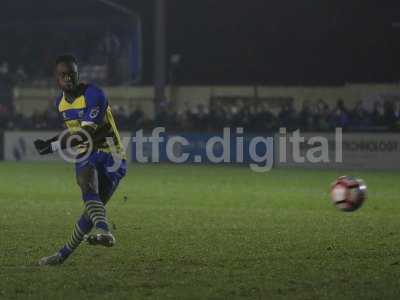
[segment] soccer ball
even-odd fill
[[[337,209],[348,212],[354,211],[361,207],[363,203],[367,197],[367,189],[366,185],[363,180],[354,177],[348,176],[341,176],[334,181],[331,186],[331,194],[330,192],[331,200]]]

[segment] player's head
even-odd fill
[[[79,82],[78,68],[77,61],[75,57],[71,55],[61,55],[56,59],[55,72],[56,81],[59,88],[66,92],[71,92],[75,90],[78,86]]]

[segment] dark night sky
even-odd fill
[[[400,28],[395,30],[390,26],[400,13],[400,4],[395,2],[391,5],[383,6],[387,1],[298,1],[291,0],[271,1],[252,0],[248,1],[192,1],[168,0],[169,34],[168,43],[170,51],[183,53],[185,79],[189,82],[210,81],[215,77],[221,78],[223,83],[266,83],[309,84],[340,83],[348,81],[391,81],[399,79],[399,60],[397,56],[400,51]]]
[[[345,82],[386,81],[398,81],[400,77],[400,28],[392,28],[392,22],[396,21],[400,22],[400,1],[342,0],[331,1],[291,0],[270,1],[264,0],[234,1],[220,0],[167,0],[167,41],[168,55],[178,53],[182,55],[182,63],[178,81],[184,84],[248,84],[255,83],[278,84],[340,84]],[[142,16],[144,28],[144,52],[145,82],[150,83],[153,76],[153,0],[114,0],[137,10]],[[28,14],[34,17],[40,6],[33,7],[33,3],[46,3],[46,11],[51,11],[55,14],[67,14],[78,7],[93,6],[94,0],[71,0],[66,4],[69,10],[61,9],[59,1],[37,1],[7,0],[9,9],[1,11],[0,18],[11,17],[18,11],[19,15]],[[30,2],[30,9],[21,9],[27,7]]]
[[[400,21],[400,1],[372,1],[368,0],[350,1],[297,1],[291,0],[269,1],[264,0],[238,1],[216,0],[189,1],[179,0],[167,0],[168,12],[168,54],[177,53],[182,54],[182,69],[180,81],[184,83],[232,84],[255,83],[280,84],[340,84],[344,82],[387,81],[397,81],[400,77],[400,28],[392,29],[392,22]],[[149,21],[152,16],[152,7],[148,6],[137,7]]]

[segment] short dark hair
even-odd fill
[[[57,57],[55,65],[57,66],[58,64],[63,63],[72,63],[76,64],[78,63],[76,58],[73,55],[69,54],[65,54]]]

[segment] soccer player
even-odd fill
[[[126,175],[126,162],[124,150],[109,104],[102,90],[91,84],[84,84],[79,82],[79,78],[77,61],[72,55],[64,55],[57,58],[55,68],[56,83],[62,92],[55,102],[56,107],[68,130],[62,134],[49,140],[37,140],[33,143],[40,155],[46,155],[64,149],[76,149],[79,153],[75,162],[76,179],[81,191],[84,204],[84,211],[76,223],[71,237],[61,249],[53,255],[40,259],[39,265],[58,265],[63,263],[85,239],[90,245],[99,245],[111,247],[115,244],[115,239],[110,230],[106,215],[105,206],[117,187],[120,180]],[[89,153],[89,143],[93,146]]]

